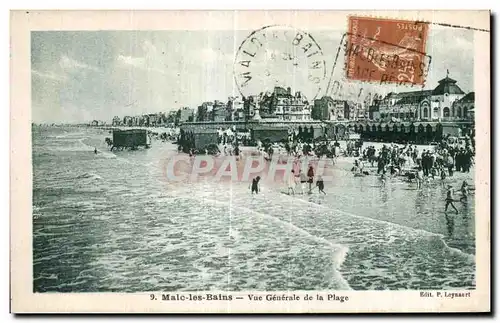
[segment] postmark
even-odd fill
[[[321,85],[326,75],[326,65],[322,49],[310,33],[287,26],[275,25],[261,28],[252,32],[241,44],[235,56],[234,69],[235,82],[241,95],[245,97],[252,96],[267,91],[272,91],[274,87],[279,86],[285,88],[292,86],[302,91],[306,98],[312,100],[321,92]]]
[[[346,78],[352,80],[387,83],[423,85],[425,80],[426,56],[425,52],[429,25],[425,23],[403,20],[350,16],[348,24],[346,60]]]

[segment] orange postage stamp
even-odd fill
[[[429,24],[423,22],[365,17],[349,16],[349,23],[348,36],[346,55],[346,79],[372,82],[406,84],[411,85],[423,85],[428,67],[428,57],[425,53]]]

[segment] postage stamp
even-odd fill
[[[490,312],[490,58],[489,11],[392,11],[388,12],[324,11],[13,11],[11,17],[11,244],[11,305],[14,313],[323,313]]]
[[[378,48],[382,47],[390,51],[401,49],[400,45],[387,42],[364,36],[355,37],[359,42],[355,45],[349,43],[353,34],[348,32],[342,35],[336,53],[325,90],[325,95],[335,99],[352,101],[371,102],[378,97],[393,90],[417,90],[425,88],[425,82],[419,84],[409,80],[415,80],[415,77],[425,80],[429,73],[433,57],[427,54],[423,54],[420,62],[417,67],[413,61],[404,61],[397,55],[383,54]],[[364,79],[349,78],[350,75],[364,77]],[[362,62],[353,67],[352,63],[356,61]],[[403,68],[401,64],[407,66]],[[378,77],[373,77],[378,73]]]
[[[349,25],[347,43],[348,56],[346,74],[348,79],[364,81],[373,81],[404,84],[422,85],[425,81],[424,71],[429,65],[425,61],[429,24],[421,22],[393,19],[384,19],[368,17],[349,16]]]

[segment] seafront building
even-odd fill
[[[265,95],[261,98],[260,103],[259,113],[262,118],[266,118],[282,120],[311,120],[311,108],[306,98],[298,91],[293,95],[290,86],[286,89],[279,87],[275,87],[273,93],[269,95]]]
[[[317,120],[342,121],[352,121],[363,120],[367,118],[367,111],[365,102],[355,102],[351,100],[335,100],[328,96],[325,96],[321,98],[314,100],[314,104],[312,108],[311,115],[312,119]]]
[[[410,92],[390,93],[379,102],[379,109],[380,119],[385,121],[394,118],[404,121],[433,121],[437,122],[446,121],[471,121],[471,116],[470,112],[474,107],[474,92],[466,93],[457,85],[457,81],[447,76],[439,81],[439,85],[432,90],[412,91]]]
[[[194,121],[195,112],[194,109],[188,107],[184,107],[180,109],[179,118],[178,122],[182,123],[183,122],[190,122]]]
[[[343,121],[359,121],[363,120],[378,121],[388,121],[392,120],[407,121],[427,121],[436,122],[459,121],[469,121],[473,118],[474,104],[474,92],[466,93],[457,85],[457,81],[447,76],[439,81],[437,86],[431,90],[425,90],[402,92],[391,92],[382,98],[375,96],[372,102],[356,102],[344,100],[335,100],[327,96],[315,100],[312,112],[312,118],[316,120]]]
[[[256,96],[242,97],[229,97],[226,102],[217,100],[202,103],[195,109],[184,107],[167,115],[163,113],[138,116],[113,117],[113,125],[142,126],[156,126],[169,123],[180,125],[181,129],[195,137],[199,133],[206,136],[220,129],[234,129],[238,132],[250,132],[253,140],[269,139],[275,141],[288,140],[292,134],[305,140],[321,137],[336,139],[349,138],[351,134],[358,133],[363,140],[411,142],[420,143],[437,141],[447,135],[458,136],[474,133],[474,113],[475,109],[474,92],[466,93],[460,88],[456,81],[447,74],[434,89],[402,92],[391,92],[384,96],[375,95],[369,101],[359,102],[344,100],[335,100],[327,96],[309,102],[299,91],[292,92],[291,88],[275,87],[272,92],[262,93]]]

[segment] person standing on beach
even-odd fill
[[[259,193],[259,186],[260,176],[258,176],[252,180],[251,189],[252,196],[254,193],[257,194]]]
[[[445,187],[446,174],[446,170],[445,170],[444,166],[441,166],[441,171],[440,175],[441,179],[442,187]]]
[[[446,164],[447,162],[448,172],[450,177],[454,176],[453,175],[454,159],[450,152],[450,154],[447,157]]]
[[[318,176],[317,180],[316,185],[318,188],[320,193],[322,193],[326,195],[326,192],[324,190],[324,182],[321,176]]]
[[[303,196],[308,180],[308,179],[305,173],[303,173],[300,169],[299,171],[300,182],[301,188],[301,193]]]
[[[464,180],[461,187],[461,191],[462,195],[460,199],[461,202],[466,203],[467,201],[467,197],[469,193],[469,189],[468,184],[466,180]]]
[[[417,189],[421,189],[424,175],[422,168],[423,167],[419,167],[417,171],[416,176]]]
[[[97,154],[98,153],[97,148],[95,146],[94,153]]]
[[[448,185],[447,195],[445,201],[445,213],[447,212],[449,204],[450,204],[458,215],[458,211],[457,209],[454,205],[453,203],[454,199],[453,198],[454,191],[452,187],[452,185]]]
[[[308,174],[307,172],[309,187],[309,193],[313,192],[312,191],[312,186],[314,179],[314,170],[312,164],[310,167],[309,165]]]

